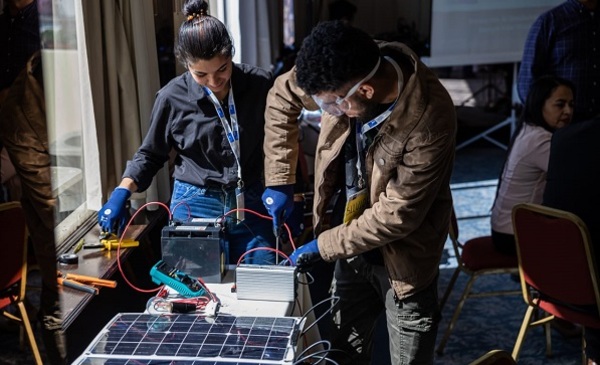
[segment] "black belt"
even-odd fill
[[[200,187],[206,188],[212,190],[229,191],[233,191],[237,187],[237,183],[231,183],[227,184],[208,181],[205,185]]]

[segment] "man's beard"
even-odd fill
[[[370,121],[375,118],[389,108],[389,104],[381,104],[367,100],[360,100],[358,103],[363,109],[359,116],[355,117],[357,121],[364,124]]]

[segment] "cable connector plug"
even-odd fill
[[[204,309],[204,312],[205,316],[210,317],[215,317],[218,315],[221,305],[219,301],[211,300],[206,305]]]

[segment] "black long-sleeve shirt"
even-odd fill
[[[579,216],[586,224],[590,232],[597,259],[600,259],[600,212],[597,208],[600,204],[600,191],[598,187],[598,177],[600,173],[600,145],[597,141],[600,137],[600,115],[595,118],[573,123],[557,130],[552,136],[546,183],[543,199],[543,205],[571,212]]]
[[[213,104],[200,85],[196,83],[188,71],[172,80],[157,93],[151,117],[150,128],[141,146],[128,164],[123,176],[134,180],[140,192],[147,189],[155,175],[168,159],[172,147],[177,153],[173,178],[199,186],[223,185],[232,186],[237,182],[237,164],[223,127]],[[243,182],[247,185],[262,179],[263,167],[264,114],[267,94],[273,83],[271,72],[244,64],[234,64],[231,80],[239,126],[242,173]],[[229,120],[228,109],[225,105],[224,109]]]

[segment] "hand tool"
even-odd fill
[[[62,277],[58,277],[57,280],[59,285],[62,285],[68,287],[85,292],[92,294],[97,295],[99,291],[96,287],[83,284],[79,283],[80,282],[65,279]]]
[[[83,245],[83,249],[93,249],[100,248],[106,250],[115,250],[120,244],[120,248],[139,247],[139,241],[131,239],[125,239],[121,240],[114,238],[116,239],[102,239],[97,243],[91,244],[87,244]]]
[[[73,250],[73,253],[78,253],[82,248],[85,243],[85,239],[83,238],[81,238],[81,239],[75,246]]]
[[[92,285],[106,287],[114,288],[117,286],[117,282],[113,280],[103,279],[95,277],[89,276],[70,273],[64,273],[58,272],[64,279],[79,282],[88,285]]]
[[[99,289],[96,286],[115,288],[117,284],[117,282],[113,280],[102,279],[95,277],[70,273],[64,273],[60,271],[57,271],[57,280],[59,284],[65,286],[92,294],[96,295],[99,293]]]

